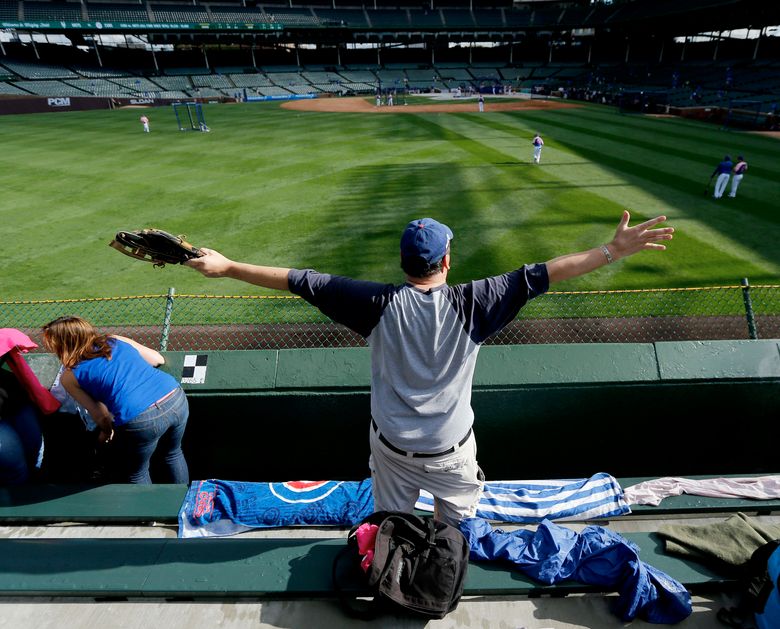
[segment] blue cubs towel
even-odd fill
[[[230,535],[251,529],[287,526],[352,526],[374,512],[370,480],[358,481],[299,481],[268,483],[225,481],[212,479],[192,482],[179,513],[179,537],[197,537]]]
[[[268,483],[213,480],[192,481],[179,514],[179,537],[225,536],[256,528],[291,526],[352,526],[374,511],[370,479],[359,481],[299,481]],[[477,510],[477,517],[504,522],[535,523],[545,519],[582,519],[614,517],[630,512],[618,483],[612,476],[600,472],[589,479],[487,482]],[[423,491],[415,507],[424,511],[433,511],[433,497]]]

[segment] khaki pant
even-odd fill
[[[369,461],[375,507],[375,511],[383,510],[413,512],[421,488],[434,495],[434,517],[455,527],[462,518],[474,517],[484,484],[484,476],[476,461],[476,443],[473,431],[461,447],[457,445],[454,452],[434,457],[420,457],[404,456],[395,452],[382,443],[374,429],[370,427],[370,439],[371,455]]]

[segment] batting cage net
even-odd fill
[[[172,104],[178,127],[180,131],[197,131],[206,132],[211,131],[206,124],[205,117],[201,103],[193,102],[180,102]]]
[[[0,326],[21,329],[40,345],[42,325],[62,315],[81,315],[106,333],[127,335],[151,347],[176,351],[275,349],[365,346],[364,338],[333,322],[303,300],[293,296],[231,296],[177,295],[172,288],[168,294],[70,300],[16,301],[0,302]],[[608,343],[767,338],[780,338],[780,285],[742,285],[694,288],[572,292],[550,292],[528,303],[517,318],[502,331],[488,340],[487,344]]]

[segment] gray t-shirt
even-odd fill
[[[462,439],[472,425],[471,386],[479,347],[483,341],[512,321],[526,301],[547,291],[549,284],[546,265],[536,263],[502,275],[453,286],[444,285],[424,291],[407,284],[396,285],[362,281],[305,270],[291,270],[288,279],[291,292],[302,297],[336,322],[343,324],[364,337],[372,349],[371,413],[381,432],[391,443],[404,450],[418,452],[436,452],[445,450]]]

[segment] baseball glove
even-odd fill
[[[187,242],[183,236],[177,236],[158,229],[151,228],[134,231],[119,231],[109,245],[128,256],[144,261],[151,262],[156,267],[163,267],[167,264],[180,264],[188,260],[202,255],[199,249]]]

